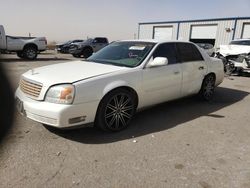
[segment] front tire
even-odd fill
[[[212,74],[207,75],[204,79],[199,93],[199,95],[203,100],[207,101],[211,101],[213,97],[215,88],[215,76]]]
[[[134,94],[130,92],[125,89],[117,89],[107,94],[102,100],[99,105],[96,116],[95,125],[99,128],[105,131],[116,132],[120,131],[126,128],[129,124],[135,113],[136,109],[136,98]]]
[[[90,48],[86,48],[83,50],[83,54],[84,58],[88,58],[89,57],[93,54],[93,50]]]

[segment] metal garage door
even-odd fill
[[[242,38],[250,38],[250,23],[245,24],[247,23],[245,23],[243,27],[242,36]]]
[[[203,25],[195,26],[193,25],[191,29],[191,39],[215,39],[216,37],[217,29],[217,25]]]
[[[191,27],[190,40],[191,42],[198,43],[210,44],[215,45],[215,43],[217,32],[217,25],[192,25]]]
[[[173,27],[169,26],[165,27],[160,26],[162,27],[154,27],[153,36],[154,39],[163,40],[171,40],[173,35]]]

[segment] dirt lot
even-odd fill
[[[0,187],[92,187],[96,188],[111,187],[117,188],[128,187],[168,187],[173,188],[177,187],[204,188],[250,188],[250,182],[250,81],[250,77],[227,77],[217,90],[213,101],[209,103],[198,101],[195,96],[163,104],[138,113],[129,128],[119,133],[112,134],[101,132],[93,128],[86,128],[64,132],[49,130],[40,124],[27,119],[16,113],[14,127],[2,144],[0,150]],[[40,56],[37,61],[26,62],[11,55],[3,57],[7,63],[3,63],[11,79],[13,90],[17,87],[20,75],[31,68],[50,64],[59,63],[75,59],[68,55],[45,54]]]

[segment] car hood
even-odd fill
[[[27,80],[43,84],[45,86],[49,86],[57,84],[66,83],[73,83],[82,80],[99,76],[123,70],[129,69],[130,68],[103,64],[91,62],[83,61],[74,61],[72,62],[63,63],[52,65],[46,66],[29,70],[28,72],[24,73],[22,77]]]
[[[233,55],[237,55],[247,53],[247,54],[250,53],[250,46],[238,45],[221,45],[220,48],[220,54],[222,54],[224,56]]]

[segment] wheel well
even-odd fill
[[[209,73],[205,76],[203,80],[210,75],[212,75],[214,77],[215,81],[216,84],[216,74],[212,72]]]
[[[36,44],[30,43],[28,44],[26,44],[23,49],[24,49],[28,47],[34,47],[37,51],[38,49],[38,48]]]
[[[204,77],[210,76],[208,75],[213,75],[213,76],[216,80],[216,74],[212,72],[208,74]]]
[[[132,88],[127,86],[120,86],[122,87],[118,87],[111,90],[105,94],[102,98],[102,99],[108,94],[118,89],[124,89],[131,93],[135,96],[136,100],[136,108],[137,108],[139,100],[137,92]]]

